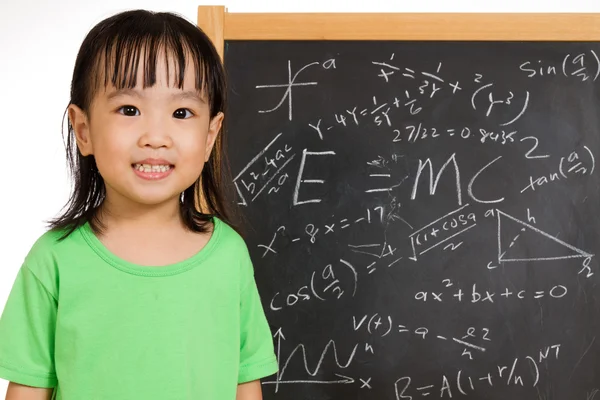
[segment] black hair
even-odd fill
[[[198,91],[204,91],[208,99],[211,119],[220,112],[225,112],[227,87],[225,72],[220,56],[209,38],[200,27],[173,13],[142,10],[130,10],[113,15],[94,26],[84,39],[77,55],[72,78],[69,105],[74,104],[88,114],[94,96],[103,84],[106,89],[109,81],[118,89],[135,87],[140,54],[145,54],[141,67],[144,71],[143,88],[156,84],[157,51],[163,49],[166,57],[171,56],[175,64],[178,86],[182,89],[186,57],[192,57],[196,75],[195,86]],[[99,220],[97,212],[105,197],[105,186],[92,155],[82,156],[77,146],[73,127],[69,119],[65,146],[73,187],[70,197],[61,214],[48,222],[50,229],[66,230],[61,240],[88,221],[95,232],[102,232],[104,227]],[[231,218],[230,204],[225,201],[225,182],[230,173],[224,149],[223,126],[199,179],[180,196],[180,214],[187,228],[196,232],[206,232],[214,217],[218,217],[238,231]],[[103,83],[98,77],[104,77]]]

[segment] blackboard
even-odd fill
[[[257,282],[272,333],[281,371],[263,381],[264,399],[417,399],[421,398],[508,399],[594,399],[600,387],[600,299],[598,295],[600,234],[600,172],[595,162],[600,152],[600,45],[592,42],[381,41],[298,41],[226,40],[224,58],[230,85],[226,123],[227,147],[238,202],[242,211]]]

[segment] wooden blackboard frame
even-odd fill
[[[473,41],[600,41],[600,13],[229,13],[225,6],[198,6],[198,24],[209,36],[223,58],[224,42],[228,40],[401,40],[434,41],[468,40]]]

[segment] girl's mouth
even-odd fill
[[[162,179],[168,176],[174,170],[174,165],[166,164],[157,165],[155,164],[144,164],[136,163],[131,165],[137,176],[147,180],[157,180]]]

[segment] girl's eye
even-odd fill
[[[177,109],[174,113],[175,118],[184,119],[186,118],[186,112],[190,114],[189,115],[188,118],[194,115],[190,110],[185,108],[180,108],[182,109]]]
[[[136,107],[132,106],[124,106],[117,109],[120,111],[122,110],[123,112],[121,113],[127,116],[136,116],[136,112],[140,112],[139,111]]]

